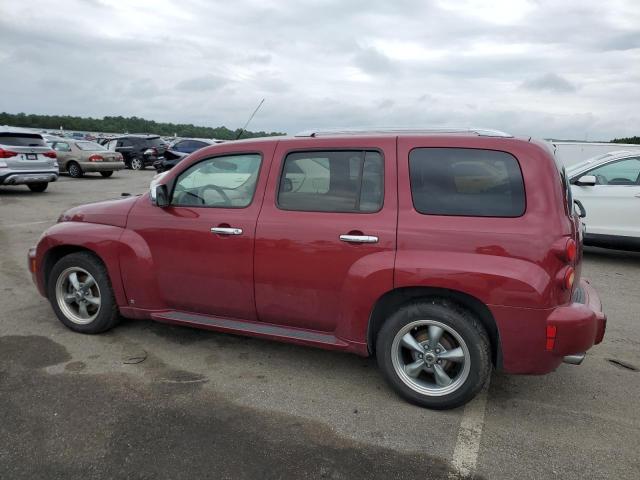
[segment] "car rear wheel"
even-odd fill
[[[80,166],[75,162],[71,162],[67,167],[69,175],[74,178],[78,178],[82,177],[84,173],[83,172]]]
[[[45,182],[41,182],[43,183],[36,183],[28,184],[28,188],[33,192],[44,192],[47,188],[49,183]]]
[[[144,163],[142,160],[142,159],[136,157],[131,160],[131,168],[134,170],[140,170],[144,169]]]
[[[418,405],[435,409],[450,409],[465,404],[479,392],[489,377],[491,366],[491,351],[488,335],[478,319],[467,311],[448,301],[434,300],[413,302],[400,308],[385,322],[378,335],[376,345],[378,363],[384,375],[396,392],[406,399]]]
[[[113,171],[102,171],[104,172],[100,172],[101,176],[107,178],[112,176],[113,175]]]
[[[119,313],[107,271],[103,263],[94,255],[88,252],[79,252],[65,256],[56,263],[52,269],[48,281],[48,296],[51,304],[59,320],[67,327],[78,332],[91,334],[100,333],[113,328],[118,322],[120,318]]]

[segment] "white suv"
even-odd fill
[[[42,135],[28,130],[14,127],[0,126],[0,186],[9,185],[27,185],[33,192],[42,192],[47,189],[48,183],[58,180],[59,170],[55,152],[45,143]]]
[[[587,214],[584,220],[586,227],[584,243],[590,245],[631,250],[640,250],[640,152],[615,151],[589,159],[582,163],[567,168],[573,196],[583,204]]]

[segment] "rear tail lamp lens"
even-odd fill
[[[52,150],[46,152],[44,152],[43,155],[49,158],[50,158],[54,159],[58,157],[57,156],[56,152]]]
[[[557,334],[557,326],[553,325],[547,325],[546,330],[546,349],[547,351],[551,351],[554,349],[556,336]]]
[[[576,242],[572,239],[569,239],[566,244],[565,251],[565,256],[567,261],[571,263],[575,261],[577,254],[577,246]]]
[[[99,162],[103,161],[103,157],[99,155],[95,154],[89,157],[89,161],[92,162]]]
[[[10,158],[16,156],[17,156],[17,152],[15,152],[7,150],[0,148],[0,158]]]
[[[575,278],[575,271],[573,267],[568,267],[565,272],[564,274],[563,281],[563,288],[567,290],[571,290],[573,286]]]

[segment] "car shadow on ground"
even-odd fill
[[[598,247],[584,246],[584,257],[599,260],[605,260],[617,263],[633,264],[640,265],[640,251],[631,251],[608,249]]]

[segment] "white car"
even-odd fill
[[[584,244],[590,245],[631,250],[640,250],[640,152],[614,151],[590,159],[566,169],[574,199],[579,200],[586,211],[586,216],[583,220],[586,225]]]

